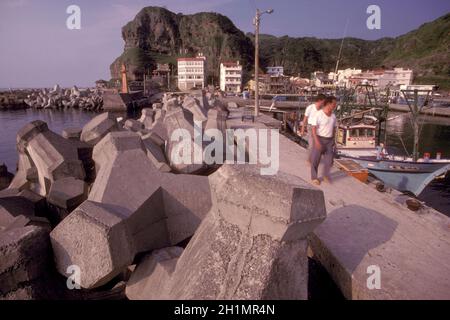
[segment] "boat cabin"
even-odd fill
[[[376,147],[376,125],[359,124],[349,126],[339,125],[337,135],[337,140],[338,148],[361,149],[372,149]]]

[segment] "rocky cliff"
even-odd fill
[[[214,13],[200,13],[192,15],[176,14],[160,7],[146,7],[139,12],[135,18],[122,28],[122,36],[125,42],[124,52],[111,66],[111,72],[112,78],[119,78],[120,64],[124,62],[128,63],[131,79],[140,78],[144,71],[151,68],[158,62],[176,64],[176,58],[180,56],[194,56],[198,53],[203,53],[208,59],[207,65],[209,78],[217,79],[219,75],[219,65],[221,60],[238,59],[243,63],[245,69],[250,70],[254,51],[252,42],[244,33],[235,27],[231,20],[222,15]]]
[[[200,13],[192,15],[176,14],[160,7],[148,7],[141,10],[133,20],[123,27],[122,34],[125,44],[125,51],[111,66],[112,78],[118,78],[122,61],[127,63],[133,79],[141,77],[144,71],[152,68],[158,62],[176,64],[176,58],[180,56],[193,56],[201,51],[208,57],[208,84],[212,81],[217,84],[219,75],[219,64],[221,60],[232,59],[240,59],[245,68],[245,81],[251,76],[254,58],[254,36],[250,33],[246,35],[234,26],[228,17],[214,13]],[[345,40],[340,68],[354,67],[364,69],[391,67],[408,67],[414,69],[417,83],[426,82],[439,84],[444,88],[450,88],[450,42],[450,13],[436,20],[423,25],[416,30],[396,38],[385,38],[374,41],[351,38]],[[283,65],[287,74],[309,77],[311,72],[317,70],[334,71],[340,46],[341,39],[319,39],[311,37],[295,38],[286,36],[280,37],[261,35],[261,68],[271,65]]]

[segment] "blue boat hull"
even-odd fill
[[[432,163],[410,162],[383,160],[375,160],[362,158],[358,158],[342,155],[339,157],[343,158],[350,159],[358,163],[363,167],[368,169],[370,173],[390,187],[402,192],[409,192],[418,197],[428,185],[436,178],[450,171],[450,163]]]

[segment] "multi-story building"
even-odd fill
[[[340,87],[349,87],[350,85],[350,78],[355,75],[362,73],[362,69],[348,68],[344,70],[338,70],[338,71],[337,75],[333,72],[329,74],[329,78],[335,81],[335,84]]]
[[[284,67],[282,66],[275,66],[271,67],[267,67],[267,73],[268,75],[273,76],[279,77],[280,76],[284,76]]]
[[[352,75],[349,79],[349,83],[351,87],[354,87],[358,85],[370,85],[375,87],[378,88],[378,85],[380,77],[384,74],[384,70],[374,70],[372,71],[367,71]]]
[[[361,84],[367,84],[372,85],[377,88],[382,90],[388,87],[394,87],[398,88],[403,85],[411,85],[413,78],[413,71],[408,69],[398,68],[390,70],[375,70],[358,73],[353,75],[349,77],[349,81],[350,85],[355,86]]]
[[[334,82],[333,80],[329,78],[329,75],[321,71],[317,71],[311,74],[311,85],[312,85],[319,88],[331,88],[334,86]]]
[[[378,82],[378,87],[382,89],[388,87],[398,87],[402,85],[408,86],[412,84],[413,78],[413,71],[409,69],[397,68],[392,69],[394,70],[385,70],[384,74],[380,78]]]
[[[259,74],[259,94],[287,94],[292,93],[293,87],[289,77],[285,76],[272,76],[268,74]],[[256,85],[253,79],[248,82],[249,90],[254,92]]]
[[[178,69],[178,88],[183,91],[185,91],[196,88],[205,88],[206,84],[206,58],[202,54],[194,58],[181,58],[177,59]]]
[[[240,93],[242,89],[242,66],[238,60],[234,62],[222,62],[220,66],[220,89],[225,92]]]

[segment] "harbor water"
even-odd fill
[[[16,169],[18,156],[16,149],[16,137],[18,130],[28,123],[34,120],[44,120],[52,131],[61,134],[63,129],[71,127],[83,127],[96,113],[72,109],[63,111],[55,110],[39,110],[27,109],[25,110],[16,110],[0,111],[0,164],[5,162],[10,172],[14,173]],[[419,150],[421,154],[430,153],[432,157],[436,157],[436,153],[440,152],[443,158],[450,158],[450,119],[434,117],[422,117],[421,136],[421,145]],[[401,154],[407,155],[412,152],[413,140],[412,128],[407,114],[393,114],[388,115],[392,120],[388,122],[386,143],[388,147],[393,147]],[[444,178],[435,181],[426,188],[419,198],[430,206],[443,213],[450,216],[450,173]]]

